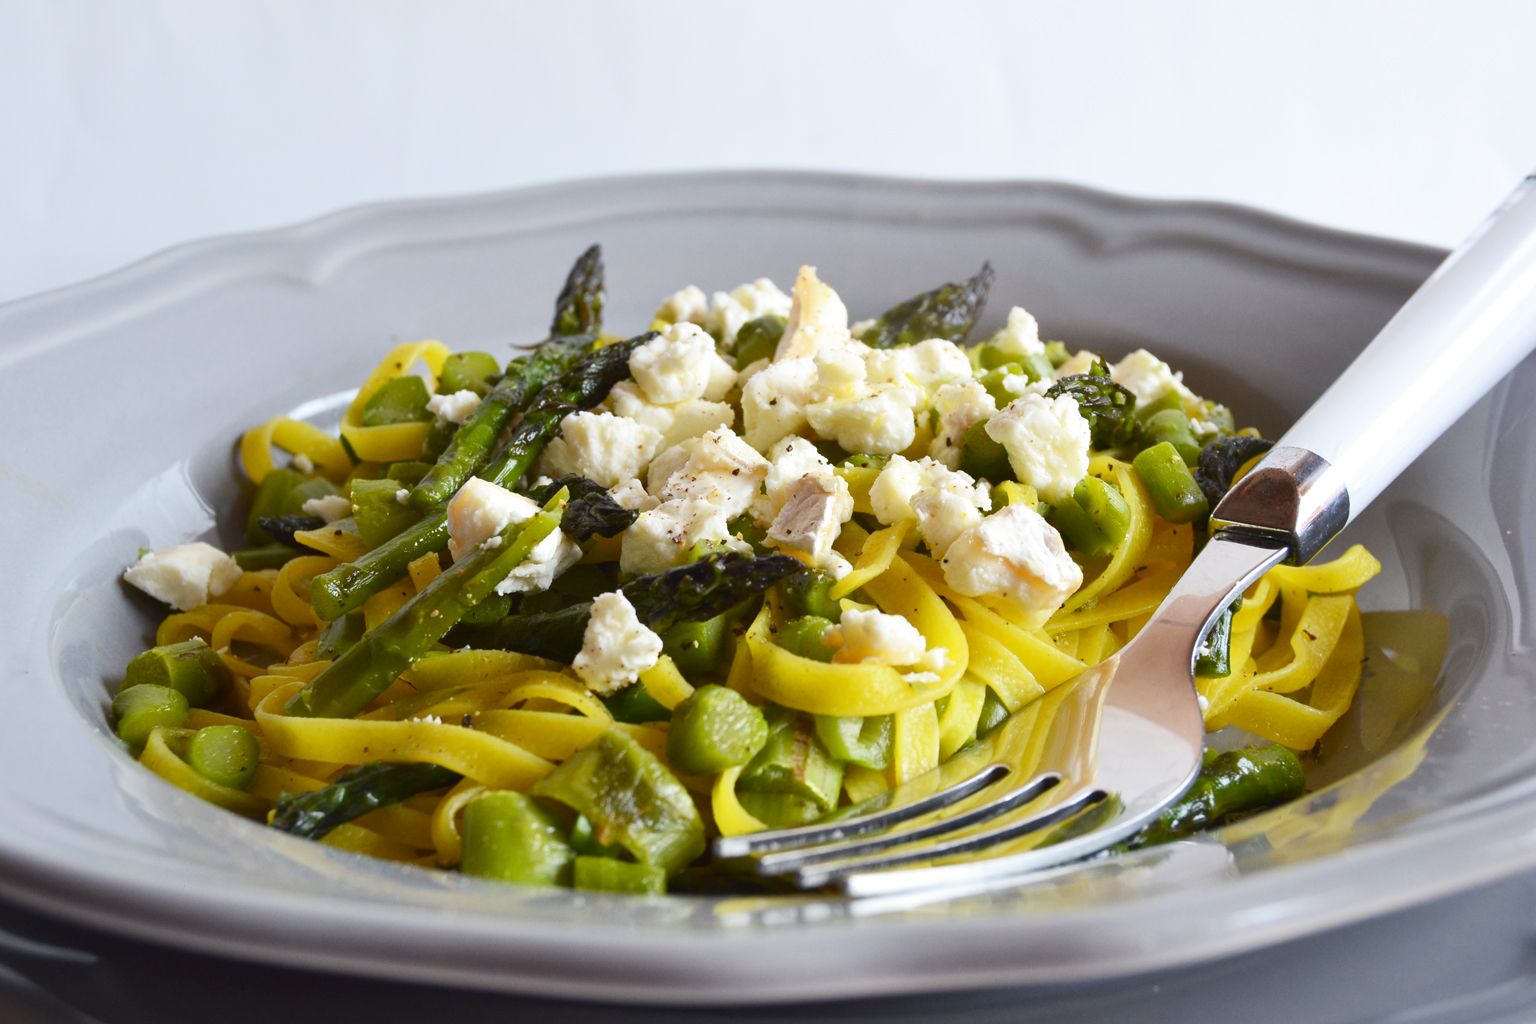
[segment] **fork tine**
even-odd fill
[[[764,854],[753,864],[757,874],[769,876],[792,873],[826,862],[858,857],[917,841],[950,834],[995,818],[1031,802],[1061,782],[1061,776],[1053,771],[1040,774],[1005,794],[957,815],[904,831],[886,831],[868,838],[857,838],[811,847]]]
[[[887,830],[898,824],[954,804],[1000,781],[1011,772],[1006,765],[994,763],[952,785],[919,800],[880,811],[825,823],[715,839],[712,845],[713,856],[720,859],[736,859],[760,853],[809,846]]]
[[[833,883],[842,877],[980,851],[1066,820],[1105,799],[1108,795],[1103,789],[1092,788],[1080,791],[1048,810],[978,833],[908,851],[853,857],[812,866],[795,872],[795,884],[805,888],[817,888]]]

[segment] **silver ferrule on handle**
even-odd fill
[[[1211,513],[1211,532],[1264,545],[1288,547],[1287,561],[1301,565],[1316,555],[1350,520],[1350,499],[1341,477],[1326,460],[1307,449],[1277,446],[1249,473],[1233,486]]]

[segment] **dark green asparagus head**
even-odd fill
[[[862,341],[875,348],[888,348],[911,344],[938,337],[961,345],[982,312],[994,275],[991,263],[984,263],[978,273],[965,281],[946,284],[908,299],[883,313],[861,336]]]
[[[1215,507],[1230,487],[1235,474],[1245,463],[1273,447],[1273,442],[1262,438],[1239,435],[1233,435],[1216,439],[1201,449],[1195,474],[1196,481],[1208,499],[1211,508]]]
[[[279,799],[271,823],[275,828],[303,838],[320,839],[338,826],[384,806],[397,803],[419,793],[452,785],[462,777],[458,773],[434,764],[409,764],[376,762],[357,767],[341,774],[328,786],[302,794],[284,793]]]
[[[1134,394],[1112,380],[1108,369],[1102,360],[1095,360],[1088,372],[1061,378],[1045,392],[1046,399],[1068,394],[1077,401],[1080,413],[1089,422],[1093,447],[1097,449],[1117,448],[1129,442],[1135,430],[1134,412],[1136,400]]]
[[[618,536],[638,518],[639,511],[623,508],[601,484],[575,474],[570,474],[528,492],[531,499],[544,503],[563,486],[569,490],[570,499],[562,516],[561,530],[574,540],[585,541],[596,535],[607,537]]]
[[[605,299],[604,284],[604,269],[599,245],[594,244],[579,257],[572,268],[558,297],[550,334],[560,336],[599,332],[602,325],[602,311]]]

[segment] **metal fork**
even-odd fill
[[[1198,773],[1205,735],[1192,678],[1197,643],[1235,597],[1277,563],[1307,563],[1416,457],[1536,346],[1536,181],[1529,176],[1473,235],[1452,253],[1332,386],[1212,511],[1210,540],[1141,631],[1120,651],[1045,697],[1056,705],[1043,740],[1022,756],[1028,725],[1017,715],[934,771],[899,786],[861,813],[803,827],[716,839],[714,858],[804,889],[832,887],[850,896],[872,896],[943,887],[1017,884],[1042,869],[1091,855],[1132,835],[1183,794]],[[1009,852],[1055,827],[1096,808],[1104,820],[1087,832]]]

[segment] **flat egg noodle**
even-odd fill
[[[956,684],[938,717],[939,735],[939,755],[941,760],[948,759],[975,735],[984,703],[987,686],[969,672]],[[971,665],[973,670],[976,662],[976,649],[973,644]]]
[[[240,461],[248,478],[257,485],[275,468],[272,450],[274,444],[294,456],[303,455],[311,460],[318,471],[335,483],[344,480],[351,467],[351,461],[339,439],[311,424],[279,415],[246,432],[239,445]]]
[[[898,554],[902,544],[913,524],[913,520],[904,520],[870,535],[855,527],[845,529],[838,541],[845,545],[844,555],[856,550],[857,557],[852,570],[829,590],[828,595],[835,601],[850,595],[887,571]]]
[[[349,516],[310,530],[294,531],[294,539],[306,547],[316,550],[341,562],[355,561],[370,550],[367,544],[357,532],[355,520]]]
[[[458,864],[462,855],[462,836],[458,817],[466,804],[489,790],[470,779],[462,779],[438,803],[432,815],[431,826],[431,837],[438,865],[447,868]]]
[[[939,762],[940,734],[937,714],[933,703],[929,702],[895,712],[893,718],[891,771],[894,783],[900,784],[936,768]]]
[[[1152,534],[1153,515],[1150,500],[1141,481],[1130,465],[1102,454],[1093,457],[1090,462],[1090,474],[1114,485],[1126,502],[1128,510],[1128,522],[1126,534],[1103,569],[1065,601],[1063,611],[1072,612],[1110,593],[1128,581],[1142,566]]]
[[[409,374],[419,360],[429,371],[429,391],[434,385],[450,349],[433,339],[399,344],[375,367],[342,417],[339,432],[361,460],[385,463],[407,461],[421,457],[430,426],[428,422],[397,423],[379,426],[364,426],[361,421],[362,413],[369,399],[390,380]]]
[[[671,657],[663,653],[652,667],[640,673],[639,682],[650,696],[669,711],[674,709],[691,695],[694,689],[687,681]]]
[[[350,719],[288,717],[281,710],[283,702],[303,685],[296,682],[273,689],[256,708],[255,716],[271,749],[284,756],[300,759],[358,765],[376,761],[391,761],[439,764],[493,788],[525,790],[554,767],[550,762],[500,738],[471,729],[423,721],[377,721]]]
[[[710,791],[710,807],[716,827],[722,836],[732,836],[764,831],[768,826],[748,812],[740,803],[736,793],[736,785],[742,770],[742,766],[734,766],[725,770],[716,779]]]
[[[310,602],[309,581],[315,576],[334,568],[339,564],[334,558],[322,554],[292,558],[278,570],[271,594],[272,605],[277,616],[293,626],[308,629],[318,628],[321,623]]]

